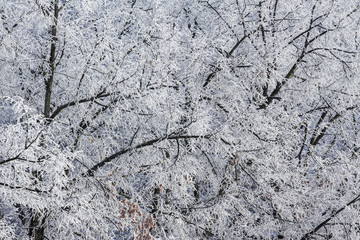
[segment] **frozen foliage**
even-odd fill
[[[224,0],[220,1],[180,0],[130,0],[126,1],[104,0],[0,0],[0,239],[281,239],[360,239],[360,192],[359,185],[360,157],[360,57],[360,4],[358,0],[330,0],[324,1],[302,0]]]

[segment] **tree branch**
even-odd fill
[[[52,114],[49,118],[52,120],[63,110],[71,106],[73,106],[77,104],[78,103],[83,103],[93,101],[97,99],[110,96],[115,94],[117,93],[106,93],[105,95],[105,91],[102,92],[93,97],[84,98],[79,100],[80,101],[72,101],[61,105],[57,107],[57,108]]]
[[[145,147],[150,146],[156,143],[161,142],[167,139],[171,140],[172,139],[176,139],[174,140],[181,139],[193,139],[204,138],[208,138],[211,136],[209,135],[205,135],[201,136],[199,135],[179,136],[167,136],[167,135],[162,137],[147,141],[137,145],[134,147],[129,147],[121,150],[107,157],[102,161],[96,164],[92,167],[82,174],[82,176],[86,177],[87,176],[93,176],[96,171],[107,163],[110,162],[118,157],[131,151],[132,150],[139,149]]]
[[[318,225],[312,230],[304,235],[301,239],[301,240],[305,240],[310,239],[311,235],[315,234],[317,231],[323,227],[331,220],[337,215],[343,211],[347,207],[351,205],[360,200],[360,194],[358,195],[344,206],[343,207],[339,209],[335,212],[329,217]]]

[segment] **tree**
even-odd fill
[[[358,1],[281,1],[277,0],[255,1],[242,0],[208,1],[126,1],[98,0],[94,1],[46,0],[27,1],[9,0],[0,3],[0,70],[1,76],[0,147],[0,238],[43,239],[287,239],[355,239],[359,237],[359,120],[359,5]]]

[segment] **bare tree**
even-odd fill
[[[153,239],[355,239],[359,237],[359,103],[359,3],[355,1],[283,1],[277,0],[255,1],[242,0],[210,1],[116,1],[104,0],[88,1],[38,0],[34,1],[2,0],[0,6],[0,99],[0,238],[43,239]]]

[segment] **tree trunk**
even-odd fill
[[[44,235],[45,229],[45,216],[42,217],[42,216],[34,211],[33,210],[31,221],[30,219],[29,232],[29,237],[33,239],[34,240],[43,240],[45,239]]]

